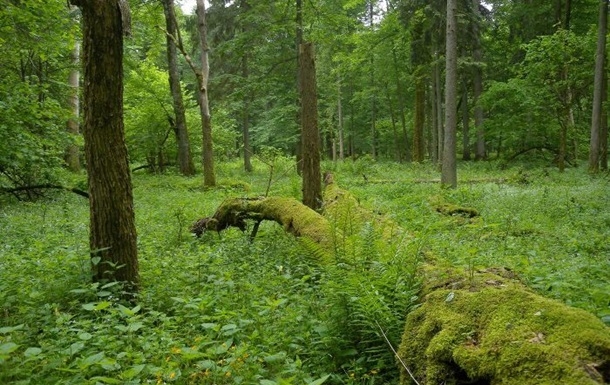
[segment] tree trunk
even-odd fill
[[[315,58],[312,43],[303,43],[300,48],[300,52],[301,96],[301,121],[302,143],[302,161],[303,203],[307,206],[314,210],[318,210],[321,206],[322,200],[320,161],[320,142],[318,126],[318,119],[316,87]]]
[[[463,136],[462,151],[462,159],[466,161],[471,160],[470,139],[470,129],[469,125],[470,121],[468,103],[468,93],[467,84],[465,79],[463,84],[462,101],[462,132]]]
[[[410,148],[408,138],[407,127],[405,115],[405,108],[404,95],[403,90],[402,83],[399,76],[399,69],[398,60],[395,48],[392,46],[392,56],[394,69],[396,93],[398,105],[398,112],[400,119],[403,137],[404,142],[403,143],[405,150],[404,160],[409,161],[411,160]]]
[[[301,52],[301,45],[303,42],[303,9],[302,0],[296,0],[296,15],[295,19],[296,27],[295,41],[297,68],[296,74],[297,98],[296,102],[297,106],[296,112],[296,117],[297,125],[301,126],[302,120],[301,114],[302,110],[301,99],[302,89],[301,78],[302,80],[301,71],[302,71],[300,58]],[[302,152],[303,148],[302,133],[300,130],[297,136],[296,153],[296,169],[298,175],[302,176],[303,170],[303,156]]]
[[[420,71],[416,71],[415,98],[415,114],[414,121],[413,144],[413,154],[412,158],[414,162],[422,162],[425,157],[424,125],[425,123],[425,81]]]
[[[250,141],[250,110],[251,96],[248,88],[244,96],[244,105],[242,115],[242,127],[243,149],[244,170],[249,173],[253,171],[252,162],[251,164],[252,149]],[[247,82],[249,77],[248,57],[246,52],[244,53],[242,59],[242,76],[243,82]]]
[[[84,133],[90,200],[90,245],[94,280],[99,282],[109,280],[126,282],[131,290],[136,290],[139,284],[135,219],[127,150],[124,138],[123,113],[123,34],[128,32],[129,9],[125,0],[72,0],[73,4],[81,8],[83,19],[84,84]]]
[[[338,130],[339,152],[339,158],[342,162],[344,159],[344,125],[343,118],[342,97],[341,80],[340,77],[337,84],[338,90],[338,100],[337,104],[338,124]]]
[[[190,143],[187,129],[185,111],[183,101],[177,61],[177,49],[176,45],[178,29],[174,9],[174,0],[163,0],[162,3],[164,10],[166,25],[166,40],[168,67],[169,83],[173,102],[173,106],[175,117],[175,123],[174,130],[178,147],[178,163],[180,172],[186,176],[194,175],[195,170],[190,148]]]
[[[477,139],[476,143],[475,160],[483,160],[487,158],[486,150],[485,135],[483,126],[484,120],[483,108],[479,104],[479,100],[483,92],[483,76],[482,63],[483,59],[481,47],[481,35],[478,23],[478,12],[480,4],[480,0],[472,0],[473,12],[477,13],[477,18],[472,24],[473,46],[473,58],[475,62],[473,80],[473,90],[474,120]]]
[[[434,77],[435,98],[434,102],[436,107],[435,109],[436,115],[436,130],[437,146],[436,150],[438,163],[442,164],[443,149],[444,141],[444,128],[443,115],[442,92],[441,71],[440,66],[437,62],[440,60],[440,56],[437,51],[436,56],[437,60],[434,66]]]
[[[445,114],[445,124],[443,154],[442,164],[441,183],[443,186],[456,188],[457,184],[456,143],[457,119],[456,103],[457,97],[457,0],[447,0],[447,7],[446,46]]]
[[[600,128],[600,170],[604,171],[608,171],[608,113],[607,108],[603,108],[602,112]],[[608,78],[607,71],[604,71],[603,81],[602,100],[602,106],[607,103],[607,94]],[[604,61],[604,66],[607,67],[607,60]]]
[[[594,84],[593,103],[590,144],[589,165],[589,172],[595,173],[599,171],[600,159],[600,149],[601,147],[600,134],[602,119],[602,103],[603,97],[602,93],[604,89],[603,83],[604,79],[606,52],[605,54],[606,44],[607,24],[608,0],[599,0],[599,19],[598,26],[597,47],[595,65]]]
[[[79,81],[80,73],[78,67],[80,64],[80,44],[78,40],[75,40],[72,52],[72,63],[74,66],[69,73],[68,84],[71,89],[69,100],[69,103],[72,114],[71,118],[67,122],[67,131],[75,138],[80,135],[79,128],[79,117],[80,113],[79,98]],[[67,146],[65,157],[66,164],[69,170],[73,172],[79,172],[81,168],[79,154],[79,145],[72,143]]]
[[[198,75],[199,89],[199,104],[202,122],[203,152],[203,162],[204,186],[208,187],[212,187],[216,185],[214,166],[213,146],[211,120],[208,96],[209,65],[208,56],[209,48],[207,38],[207,31],[206,12],[204,0],[197,0],[197,7],[196,9],[201,52],[201,71]]]

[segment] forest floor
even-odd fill
[[[418,264],[429,255],[470,272],[489,267],[503,267],[514,272],[526,284],[543,295],[589,311],[610,325],[610,176],[590,177],[582,167],[560,173],[553,168],[518,166],[502,169],[495,163],[460,163],[458,189],[441,190],[435,165],[378,163],[365,159],[323,166],[334,173],[336,182],[358,198],[360,205],[388,218],[410,234],[392,242],[383,241],[381,232],[365,222],[343,239],[332,266],[320,266],[312,249],[288,235],[276,223],[263,223],[254,242],[237,230],[206,234],[198,240],[188,232],[193,221],[212,214],[225,197],[263,196],[269,187],[269,195],[300,198],[300,180],[290,159],[275,158],[272,182],[268,187],[269,166],[256,160],[254,173],[244,174],[238,162],[217,164],[218,188],[203,190],[201,177],[186,178],[171,174],[150,175],[138,170],[133,179],[142,287],[137,306],[120,302],[117,284],[90,284],[88,246],[88,201],[75,194],[55,191],[39,202],[21,203],[0,196],[0,377],[0,383],[15,384],[191,384],[373,384],[396,383],[397,371],[393,356],[380,331],[397,347],[407,311],[417,305]],[[476,209],[479,217],[445,216],[437,208],[450,204]]]

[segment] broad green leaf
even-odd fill
[[[101,361],[104,357],[104,352],[99,352],[97,353],[89,356],[82,360],[80,367],[85,368]]]
[[[33,357],[39,355],[42,351],[42,349],[38,347],[29,347],[25,350],[24,355],[26,357]]]
[[[98,376],[94,377],[93,377],[89,380],[92,380],[103,383],[104,384],[123,384],[123,381],[113,378],[109,377]]]
[[[4,327],[0,328],[0,334],[5,334],[10,333],[17,330],[23,329],[24,325],[25,324],[20,324],[20,325],[9,327]]]
[[[324,383],[330,376],[331,375],[326,375],[314,381],[308,383],[308,385],[320,385]]]
[[[0,346],[0,355],[7,355],[13,352],[17,349],[18,349],[19,345],[16,345],[18,344],[12,342],[8,342],[1,345]]]
[[[124,371],[120,376],[124,379],[129,380],[133,378],[142,372],[146,365],[144,364],[140,364],[138,365],[132,366],[132,367]]]

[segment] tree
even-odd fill
[[[446,44],[446,69],[445,92],[445,121],[444,140],[442,164],[441,184],[450,187],[457,187],[456,144],[457,118],[457,14],[457,0],[447,0],[447,7]]]
[[[312,43],[301,43],[299,57],[300,64],[301,104],[302,153],[303,203],[315,211],[321,207],[322,197],[320,162],[320,150],[318,124],[315,66],[314,51]]]
[[[473,79],[473,93],[474,115],[474,120],[477,140],[476,141],[475,160],[483,160],[487,156],[486,151],[485,134],[483,126],[484,118],[484,113],[482,108],[478,102],[483,92],[483,76],[482,63],[481,34],[479,26],[479,17],[480,0],[472,0],[472,12],[475,16],[472,22],[471,27],[473,51],[473,59],[475,63]]]
[[[202,120],[203,148],[203,160],[204,186],[212,187],[216,185],[214,165],[211,118],[209,106],[208,80],[209,78],[209,66],[208,55],[209,49],[207,35],[206,10],[204,0],[197,0],[197,7],[196,9],[198,29],[200,41],[201,59],[201,70],[196,73],[199,87],[199,104]]]
[[[600,135],[602,119],[602,104],[603,98],[602,93],[604,90],[604,78],[606,55],[606,40],[607,28],[608,0],[599,0],[599,14],[598,31],[594,81],[593,107],[592,112],[590,147],[589,162],[589,172],[598,172],[600,163],[600,152],[601,146]]]
[[[126,283],[129,290],[137,290],[139,282],[135,220],[132,191],[127,152],[124,136],[123,115],[123,33],[129,33],[129,9],[126,0],[71,0],[72,4],[80,7],[83,16],[84,98],[84,122],[83,129],[88,176],[90,203],[90,247],[94,281],[121,281]]]
[[[68,79],[68,83],[72,91],[69,97],[69,104],[73,114],[67,122],[67,130],[75,138],[80,135],[79,128],[80,102],[79,104],[79,85],[80,73],[78,69],[78,66],[80,62],[80,42],[75,39],[72,54],[72,63],[74,67],[71,70]],[[77,172],[81,169],[79,154],[79,146],[74,142],[69,144],[66,150],[65,159],[68,169],[73,172]]]
[[[179,32],[177,25],[173,0],[162,0],[166,24],[166,40],[169,81],[173,104],[175,119],[173,123],[174,130],[178,146],[178,161],[180,172],[184,175],[193,175],[195,171],[190,149],[190,145],[186,123],[185,110],[182,95],[177,59],[176,36]]]

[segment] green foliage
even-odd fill
[[[489,179],[452,190],[441,190],[437,183],[419,183],[436,175],[435,165],[423,164],[409,166],[369,161],[358,166],[358,162],[334,163],[338,183],[355,194],[363,206],[392,219],[406,231],[402,233],[390,222],[380,228],[377,221],[355,219],[346,213],[331,218],[335,231],[334,264],[319,266],[313,245],[301,245],[274,223],[263,223],[253,244],[246,235],[232,229],[221,234],[209,233],[198,241],[185,231],[194,220],[212,213],[224,198],[245,194],[243,190],[227,189],[204,191],[195,177],[134,175],[140,268],[143,286],[136,305],[119,301],[120,286],[91,284],[87,239],[87,202],[74,194],[61,193],[51,200],[5,205],[0,210],[0,230],[5,241],[0,250],[0,379],[1,383],[46,384],[126,383],[309,384],[373,384],[396,383],[396,363],[381,330],[397,348],[406,314],[417,305],[418,263],[424,255],[464,269],[467,275],[489,266],[505,266],[540,293],[590,311],[610,323],[607,299],[610,266],[600,255],[608,254],[606,240],[610,234],[610,219],[603,208],[609,198],[606,178],[591,179],[579,169],[560,174],[553,170],[495,169],[493,164],[459,165],[462,180]],[[269,174],[266,165],[255,157],[255,172],[245,174],[239,162],[218,164],[224,179],[248,181],[253,197],[265,194]],[[476,208],[482,216],[478,220],[440,215],[432,207],[431,195],[449,203]],[[299,178],[292,171],[272,183],[271,195],[292,195]],[[275,159],[278,170],[294,161],[280,157]],[[366,171],[368,182],[363,181],[362,170]],[[387,233],[395,234],[388,243]]]

